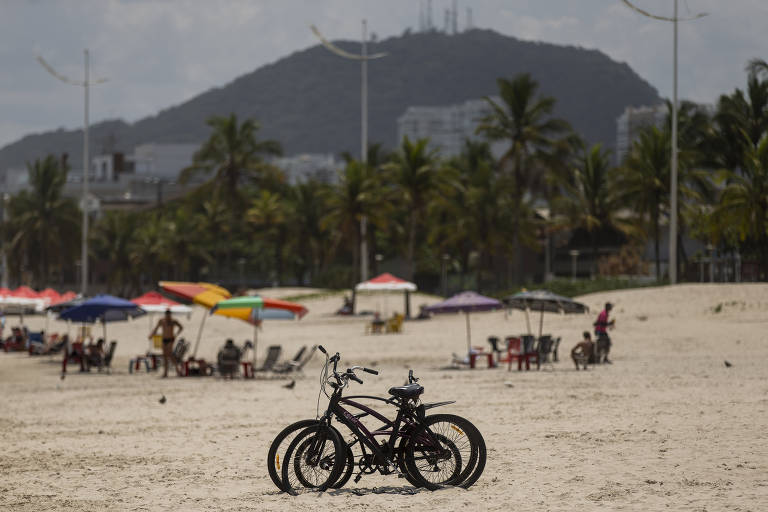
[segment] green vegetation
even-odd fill
[[[602,278],[594,279],[579,279],[575,280],[565,279],[557,279],[550,281],[545,284],[530,284],[526,286],[500,292],[495,292],[493,296],[499,298],[503,298],[509,295],[520,292],[524,289],[531,290],[540,288],[544,288],[556,294],[571,298],[593,293],[605,292],[615,290],[660,286],[668,283],[653,281],[636,279]]]
[[[636,274],[641,266],[637,247],[651,239],[658,262],[662,227],[669,215],[670,126],[651,127],[640,135],[622,166],[612,167],[610,155],[598,145],[587,147],[562,119],[553,116],[555,99],[538,94],[538,84],[527,74],[498,81],[500,102],[487,99],[491,112],[477,128],[486,141],[467,141],[461,155],[446,160],[425,141],[404,139],[392,154],[373,144],[365,164],[348,156],[334,186],[310,180],[290,185],[280,170],[264,162],[263,156],[279,152],[279,143],[258,138],[258,123],[231,115],[208,120],[213,131],[181,178],[200,172],[212,178],[187,196],[147,212],[109,212],[96,221],[92,236],[93,281],[107,284],[111,291],[126,295],[152,285],[160,278],[236,283],[246,274],[271,284],[292,283],[334,289],[346,289],[358,281],[361,239],[368,241],[370,269],[377,271],[377,255],[404,262],[407,272],[428,291],[439,279],[442,264],[447,264],[453,284],[495,294],[523,282],[521,271],[522,247],[540,251],[546,234],[584,232],[595,257],[605,232],[618,233],[629,242],[613,260],[597,260],[592,273]],[[746,94],[740,90],[721,97],[714,116],[688,102],[680,108],[680,232],[762,263],[763,274],[768,264],[768,69],[750,66]],[[41,286],[74,274],[80,228],[76,204],[60,197],[67,169],[51,156],[30,165],[32,189],[12,198],[3,237],[10,248],[10,269]],[[547,282],[547,289],[568,296],[656,283],[600,277],[589,280]],[[507,149],[498,161],[490,153],[489,142],[504,142]],[[540,205],[549,206],[549,217],[536,214]],[[681,268],[689,263],[679,243]],[[361,219],[367,219],[367,230],[361,230]],[[657,269],[656,282],[664,278]]]

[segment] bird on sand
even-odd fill
[[[166,399],[165,395],[162,395],[160,399],[159,398],[159,403],[161,404],[165,404],[167,400]]]
[[[292,389],[295,387],[296,381],[292,379],[290,383],[284,385],[283,387],[287,389]]]
[[[733,366],[729,361],[725,360],[724,362],[725,366],[729,368]]]

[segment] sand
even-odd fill
[[[321,357],[314,358],[291,391],[282,380],[159,379],[156,374],[128,374],[128,358],[147,349],[148,319],[109,325],[109,338],[119,340],[113,375],[69,373],[65,380],[59,379],[59,359],[0,353],[0,510],[315,510],[342,507],[351,510],[767,510],[768,501],[768,285],[750,285],[686,285],[595,294],[581,298],[594,310],[589,316],[545,315],[545,331],[564,337],[560,362],[541,371],[473,370],[440,370],[466,347],[464,316],[449,315],[422,322],[407,322],[403,335],[365,336],[363,319],[334,317],[329,314],[341,304],[340,296],[306,300],[311,313],[300,322],[268,321],[259,335],[260,358],[267,344],[281,344],[289,356],[301,345],[319,343],[341,354],[346,364],[374,365],[382,371],[378,377],[364,375],[365,384],[353,391],[384,395],[389,386],[401,384],[412,367],[426,388],[425,401],[457,400],[442,410],[465,416],[482,430],[489,450],[486,471],[470,490],[415,491],[398,477],[368,476],[340,491],[291,497],[277,492],[267,475],[265,459],[270,440],[285,424],[315,415]],[[566,355],[607,299],[615,303],[614,363],[576,373]],[[474,344],[483,345],[487,336],[522,333],[526,327],[522,313],[478,313],[471,317]],[[241,341],[252,336],[251,327],[238,321],[212,317],[207,321],[199,355],[213,357],[226,336]],[[402,310],[401,296],[363,298],[362,308]],[[193,339],[203,312],[196,310],[191,320],[181,319]],[[414,306],[436,299],[417,295]],[[65,325],[52,323],[49,330],[65,332]],[[44,321],[32,318],[27,323],[37,329]]]

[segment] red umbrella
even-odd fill
[[[39,294],[32,289],[26,286],[21,286],[16,289],[12,291],[10,295],[13,297],[22,298],[26,298],[33,299],[40,298]]]
[[[61,301],[61,295],[57,292],[51,288],[46,288],[39,293],[38,297],[46,300],[49,305],[55,304]]]
[[[142,308],[149,312],[163,312],[168,309],[175,313],[190,313],[192,309],[165,297],[159,293],[154,291],[150,291],[142,295],[131,300],[135,304],[142,306]]]

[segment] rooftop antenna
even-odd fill
[[[472,8],[467,6],[466,30],[468,31],[473,29],[472,23],[473,25],[472,14]]]
[[[445,9],[444,12],[444,32],[449,35],[450,31],[452,14],[450,10],[451,9]]]
[[[66,84],[84,88],[84,113],[83,148],[83,208],[82,234],[81,275],[81,294],[87,297],[88,273],[88,212],[89,208],[88,201],[88,182],[90,166],[89,147],[89,87],[106,82],[107,78],[91,79],[89,73],[89,49],[84,49],[84,79],[80,81],[71,79],[59,73],[40,56],[36,58],[43,68],[54,77]]]
[[[419,22],[418,24],[419,28],[419,32],[423,32],[425,31],[424,10],[424,5],[423,0],[420,0],[419,5]]]
[[[432,19],[432,0],[427,0],[427,30],[431,31],[433,27]]]
[[[678,17],[678,0],[674,0],[674,14],[672,18],[656,15],[639,8],[628,0],[621,0],[627,7],[648,18],[673,23],[673,95],[671,147],[671,175],[670,198],[669,269],[669,284],[677,284],[677,233],[678,213],[677,209],[678,191],[678,59],[678,22],[695,20],[705,17],[708,13],[701,13],[685,18]]]

